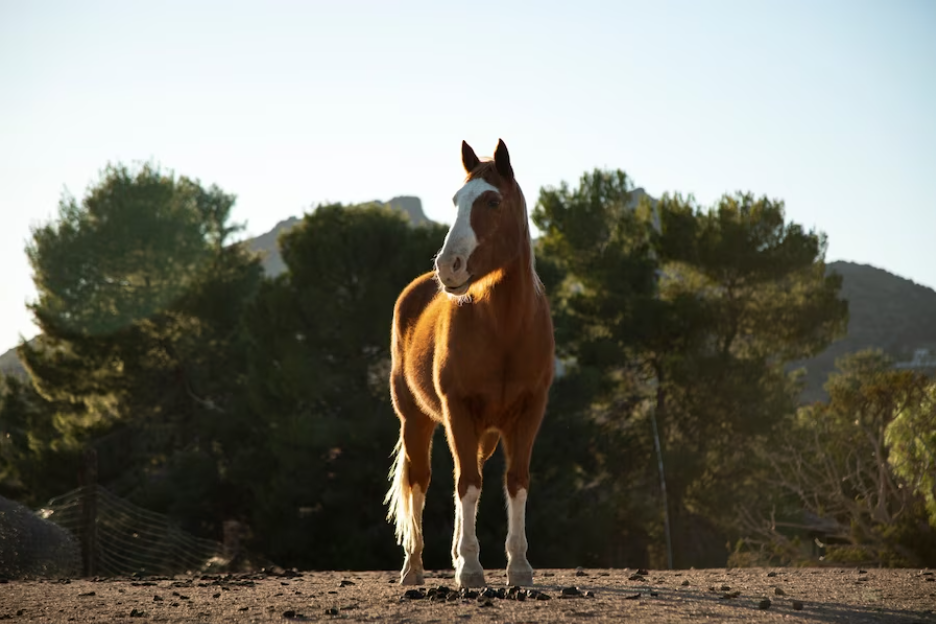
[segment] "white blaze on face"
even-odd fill
[[[474,486],[469,486],[464,497],[459,499],[457,513],[460,518],[460,534],[458,538],[457,554],[463,562],[480,566],[479,559],[480,548],[475,529],[477,507],[481,490]]]
[[[488,191],[497,192],[497,188],[482,179],[478,178],[467,182],[455,195],[453,200],[457,208],[456,220],[447,234],[442,250],[437,259],[436,266],[440,278],[445,286],[454,287],[460,286],[470,278],[467,268],[468,259],[479,243],[471,224],[471,213],[473,205],[479,196]]]
[[[509,560],[518,559],[525,560],[528,545],[525,533],[525,509],[527,497],[527,490],[522,488],[517,491],[516,496],[511,496],[507,492],[508,508],[508,533],[506,543],[507,556]]]

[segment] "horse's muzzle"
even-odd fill
[[[471,275],[468,271],[467,264],[467,256],[458,253],[448,254],[443,253],[435,260],[436,275],[439,282],[444,290],[449,294],[460,296],[466,293],[471,283]]]

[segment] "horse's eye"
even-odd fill
[[[497,208],[500,204],[500,200],[498,199],[489,199],[487,203],[488,207],[491,208]]]

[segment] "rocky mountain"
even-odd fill
[[[829,373],[835,370],[835,360],[844,355],[869,348],[878,348],[899,363],[912,361],[917,351],[926,350],[936,354],[936,292],[932,289],[873,266],[844,261],[829,263],[827,269],[843,276],[842,295],[849,303],[849,319],[847,335],[834,343],[818,356],[796,364],[806,369],[806,385],[801,399],[807,402],[825,399],[823,387]]]
[[[281,234],[291,229],[302,220],[297,217],[291,217],[276,224],[272,230],[254,238],[248,239],[245,243],[249,250],[261,254],[264,271],[267,275],[274,276],[284,272],[286,267],[278,246],[278,240]]]
[[[21,363],[17,355],[15,346],[1,355],[0,356],[0,374],[7,375],[12,375],[25,376],[26,372]]]
[[[302,220],[297,217],[292,217],[280,222],[270,231],[254,238],[247,240],[246,244],[250,250],[263,255],[263,266],[267,275],[274,276],[284,272],[286,267],[277,244],[280,235],[298,224]],[[421,200],[417,197],[411,196],[399,196],[386,202],[376,201],[371,203],[384,205],[394,210],[400,211],[406,214],[413,225],[417,225],[429,222],[422,208]]]

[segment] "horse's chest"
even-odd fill
[[[457,351],[446,374],[440,375],[442,393],[447,394],[476,397],[484,407],[483,411],[492,415],[509,409],[541,384],[546,372],[534,364],[536,358],[524,357],[525,350],[514,345],[512,349],[506,345],[499,348],[479,348],[478,344],[467,343],[455,347]]]

